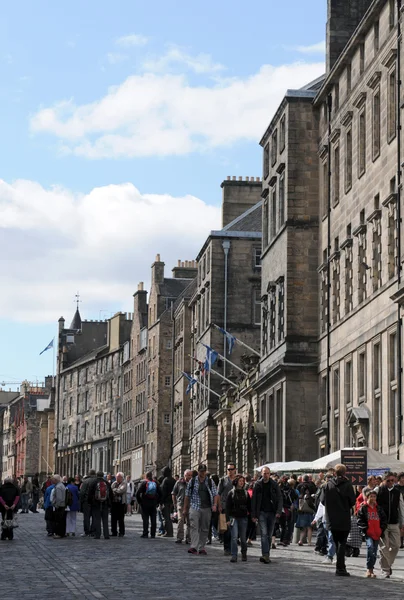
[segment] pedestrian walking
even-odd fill
[[[55,486],[54,478],[50,478],[49,485],[47,485],[44,495],[44,505],[45,515],[46,529],[48,537],[53,537],[54,533],[54,513],[53,506],[51,500],[51,493]]]
[[[336,576],[350,576],[346,569],[345,560],[346,546],[347,540],[351,526],[351,510],[355,503],[355,494],[352,485],[346,477],[346,467],[342,463],[335,466],[335,476],[330,479],[322,489],[320,500],[325,507],[327,526],[331,532],[336,548],[337,559],[336,566]]]
[[[127,488],[126,499],[126,516],[132,516],[132,504],[134,492],[134,484],[131,479],[131,476],[127,474],[126,479]]]
[[[161,508],[164,524],[164,531],[163,537],[173,537],[173,524],[171,519],[171,515],[173,511],[172,492],[176,483],[176,481],[172,476],[171,470],[168,466],[161,470],[164,478],[161,485]]]
[[[90,536],[93,532],[92,523],[91,521],[92,517],[91,506],[88,500],[88,492],[90,487],[96,478],[96,474],[95,470],[89,470],[87,477],[85,477],[82,483],[80,490],[80,501],[81,511],[83,514],[83,524],[84,532],[82,535],[82,537]]]
[[[38,513],[37,507],[38,507],[39,498],[40,490],[39,477],[39,473],[35,473],[34,477],[32,479],[32,502],[30,508],[31,512],[34,513]]]
[[[300,535],[298,543],[299,546],[303,546],[305,538],[307,537],[307,542],[309,546],[311,546],[312,534],[312,521],[316,511],[315,504],[315,498],[317,493],[317,489],[314,483],[311,481],[307,475],[303,477],[303,482],[298,485],[299,498],[298,513],[296,524],[296,528],[300,529]]]
[[[380,540],[387,526],[387,518],[382,508],[377,503],[377,494],[373,489],[368,489],[366,493],[366,499],[359,509],[357,516],[358,520],[358,525],[366,540],[367,552],[367,557],[366,564],[367,568],[366,577],[371,578],[375,578],[374,569]]]
[[[150,470],[146,475],[146,479],[139,484],[136,494],[136,498],[141,510],[143,525],[143,531],[142,538],[148,538],[149,530],[149,520],[150,522],[150,537],[155,539],[156,533],[156,529],[157,507],[161,500],[161,490],[159,484],[153,478],[153,474]]]
[[[125,525],[124,518],[126,510],[126,503],[127,485],[122,472],[116,474],[116,480],[111,484],[112,494],[111,517],[111,535],[115,538],[118,534],[118,525],[119,527],[119,537],[124,537],[125,533]]]
[[[188,469],[185,470],[183,478],[179,479],[176,483],[173,489],[172,495],[174,510],[178,515],[177,538],[175,543],[180,544],[184,539],[184,530],[186,527],[185,540],[186,544],[190,543],[190,533],[189,516],[184,516],[184,508],[185,494],[188,483],[192,477],[192,471]]]
[[[191,532],[191,547],[187,550],[191,554],[207,555],[205,547],[208,537],[212,513],[219,510],[219,498],[216,486],[212,479],[207,477],[207,469],[205,464],[199,464],[197,472],[197,476],[191,478],[187,486],[184,507],[184,515],[189,515]]]
[[[399,489],[395,486],[396,478],[393,474],[387,473],[384,478],[383,483],[379,486],[377,498],[377,503],[383,510],[387,518],[387,526],[382,535],[380,546],[380,556],[381,554],[380,564],[383,578],[389,578],[392,573],[392,567],[400,547],[401,537],[404,533],[404,499]]]
[[[79,489],[75,483],[75,478],[70,478],[66,487],[70,492],[72,496],[72,501],[71,505],[67,506],[66,511],[67,512],[66,519],[66,536],[76,536],[76,529],[77,513],[80,509]]]
[[[22,482],[21,487],[21,499],[22,509],[21,513],[28,513],[31,500],[32,489],[32,485],[31,481],[29,481],[27,476],[25,475]]]
[[[245,479],[243,475],[238,474],[233,480],[233,487],[227,495],[225,510],[226,514],[226,521],[230,530],[231,536],[231,557],[230,562],[234,563],[237,562],[238,550],[238,539],[240,539],[242,561],[247,561],[247,536],[248,515],[251,511],[251,500],[250,496],[245,488]]]
[[[14,520],[20,496],[20,492],[17,486],[13,483],[12,478],[8,477],[4,481],[3,485],[0,486],[0,510],[2,519],[1,530],[1,540],[13,540],[14,534]]]
[[[55,486],[51,494],[51,500],[54,510],[54,538],[64,538],[66,534],[66,514],[67,498],[66,487],[62,481],[61,476],[57,474],[54,475]]]
[[[227,476],[221,478],[219,482],[218,491],[220,498],[220,511],[224,514],[226,510],[227,497],[230,492],[233,488],[233,483],[236,476],[236,468],[234,463],[230,462],[227,466]],[[229,525],[226,530],[222,535],[224,556],[231,556],[231,533]]]
[[[104,475],[102,471],[98,471],[96,474],[96,478],[93,479],[89,487],[88,494],[88,501],[91,507],[93,522],[94,539],[101,539],[101,525],[104,539],[110,539],[108,524],[109,509],[112,504],[112,494],[111,485],[104,479]]]
[[[278,485],[270,476],[270,468],[264,467],[261,472],[261,478],[256,483],[254,487],[252,499],[251,512],[253,521],[259,523],[261,535],[261,547],[262,555],[260,558],[260,562],[267,564],[271,563],[270,556],[270,544],[275,525],[276,519],[280,518],[282,512],[283,502],[282,494]]]

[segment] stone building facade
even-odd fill
[[[188,380],[183,376],[184,372],[188,374],[192,373],[197,366],[191,357],[192,313],[190,302],[195,293],[197,285],[197,278],[195,277],[173,305],[173,326],[174,356],[172,368],[173,392],[173,405],[172,424],[173,432],[172,455],[172,468],[174,473],[181,475],[190,466],[190,450],[191,446],[190,433],[190,397],[186,392],[188,385]]]
[[[57,412],[56,425],[56,470],[66,475],[84,474],[91,468],[108,472],[120,471],[121,447],[122,400],[124,345],[129,341],[133,315],[118,313],[107,321],[81,321],[78,310],[69,329],[65,329],[63,317],[59,322],[58,367],[56,401]]]
[[[319,217],[318,212],[318,165],[316,152],[318,147],[318,116],[311,105],[324,78],[320,79],[299,90],[289,90],[273,118],[260,143],[263,148],[263,181],[262,192],[263,202],[262,289],[262,315],[261,358],[258,381],[253,385],[258,395],[256,420],[267,433],[266,458],[269,462],[314,457],[316,452],[316,440],[313,433],[317,423],[317,415],[313,408],[317,403],[317,373],[318,303],[317,282]]]
[[[134,318],[131,336],[131,344],[133,349],[132,362],[133,381],[132,396],[132,420],[134,432],[133,438],[131,470],[134,480],[139,479],[143,472],[150,470],[159,475],[162,468],[170,463],[173,437],[173,332],[172,307],[197,274],[195,261],[184,261],[172,270],[173,277],[169,278],[165,277],[165,265],[158,254],[151,268],[151,285],[148,304],[147,295],[142,282],[134,296]]]
[[[241,438],[243,446],[248,445],[248,418],[235,421],[229,413],[218,412],[220,405],[217,394],[221,395],[228,386],[220,376],[224,376],[236,384],[241,381],[247,372],[242,360],[249,351],[236,343],[230,357],[225,338],[215,325],[223,328],[255,350],[259,350],[261,315],[261,180],[257,178],[234,178],[225,180],[222,184],[223,193],[222,216],[223,228],[210,234],[197,257],[198,275],[195,291],[190,301],[191,317],[191,355],[199,361],[205,361],[207,345],[220,353],[224,359],[230,359],[239,369],[220,358],[213,368],[219,375],[212,373],[197,375],[204,386],[195,385],[189,398],[190,405],[189,424],[190,452],[189,466],[194,469],[201,460],[214,472],[223,473],[223,457],[232,455],[233,437]]]
[[[317,432],[320,453],[346,446],[369,446],[388,454],[398,454],[402,457],[402,322],[398,304],[402,303],[401,282],[402,259],[401,200],[400,180],[403,159],[399,144],[402,98],[398,56],[402,54],[402,44],[398,34],[398,20],[404,18],[396,1],[351,2],[361,19],[357,28],[344,22],[342,2],[331,2],[329,17],[337,28],[343,21],[347,32],[347,43],[336,48],[334,34],[329,30],[327,40],[328,70],[326,79],[313,104],[319,116],[319,135],[320,205],[321,209],[319,286],[320,306],[319,341],[319,425]]]
[[[2,478],[15,475],[19,477],[25,475],[31,477],[36,473],[40,473],[40,478],[44,479],[46,474],[54,471],[54,421],[55,391],[52,377],[47,377],[44,386],[40,387],[24,382],[20,390],[4,407],[2,412],[3,434],[2,463]]]
[[[262,354],[257,381],[253,386],[257,393],[257,426],[266,432],[267,444],[266,460],[310,459],[345,446],[367,445],[383,452],[402,455],[402,321],[400,307],[404,301],[402,289],[401,170],[402,158],[399,144],[402,96],[399,68],[402,46],[398,33],[398,19],[402,19],[401,2],[386,0],[328,0],[327,43],[327,71],[325,77],[297,91],[288,91],[261,142],[264,157],[262,283],[263,321],[261,346]]]

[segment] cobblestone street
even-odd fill
[[[348,580],[334,577],[334,568],[321,564],[322,558],[314,555],[312,548],[291,547],[272,551],[272,565],[262,565],[258,560],[259,553],[258,542],[249,552],[247,563],[230,564],[228,558],[223,557],[222,546],[216,543],[208,547],[208,557],[191,556],[187,554],[185,545],[177,545],[170,539],[143,540],[139,538],[141,521],[139,515],[126,519],[127,533],[124,539],[112,538],[108,541],[77,537],[57,540],[46,537],[43,512],[37,514],[21,515],[13,542],[3,541],[0,545],[1,567],[1,598],[14,598],[18,589],[18,600],[47,599],[67,600],[75,597],[83,599],[132,599],[136,597],[183,600],[212,598],[219,600],[240,598],[244,596],[268,600],[295,597],[301,600],[335,600],[349,597],[363,598],[372,596],[403,600],[404,594],[404,551],[400,551],[391,580],[365,580],[365,550],[362,546],[360,559],[347,559],[351,576]],[[78,521],[78,536],[82,532],[80,515]]]

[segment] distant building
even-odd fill
[[[134,381],[132,389],[132,428],[134,432],[132,447],[132,477],[137,480],[144,471],[151,470],[157,474],[170,462],[172,442],[173,388],[172,372],[173,356],[173,333],[172,306],[188,287],[197,274],[196,264],[192,261],[181,262],[172,270],[173,278],[165,278],[164,265],[158,254],[151,268],[151,286],[148,304],[147,295],[142,283],[134,296],[134,316],[131,340],[133,349],[132,362],[132,369]]]
[[[26,475],[32,477],[36,473],[40,473],[40,477],[44,479],[46,475],[54,470],[54,390],[52,377],[47,377],[44,387],[33,386],[27,382],[22,384],[20,393],[13,393],[14,397],[8,403],[3,405],[2,416],[3,431],[2,458],[2,478],[15,475],[20,476]]]
[[[235,460],[232,442],[234,436],[243,438],[243,445],[247,448],[247,421],[233,421],[231,411],[219,411],[220,405],[217,394],[221,395],[229,386],[220,375],[238,383],[244,379],[243,371],[247,372],[243,366],[244,356],[252,353],[244,347],[236,343],[230,357],[225,337],[214,326],[220,326],[259,352],[261,329],[261,238],[262,221],[261,180],[257,178],[229,178],[223,182],[222,229],[211,232],[197,256],[198,270],[197,282],[190,301],[191,316],[186,318],[190,325],[183,335],[190,340],[191,356],[204,363],[208,346],[238,366],[242,371],[220,358],[214,366],[214,370],[219,374],[201,373],[197,363],[193,363],[193,370],[199,371],[199,378],[204,387],[196,384],[187,398],[189,405],[189,417],[187,411],[182,412],[183,423],[175,428],[189,429],[189,466],[194,469],[200,461],[206,463],[210,471],[223,474],[226,461],[230,459]],[[245,468],[251,460],[246,450],[239,468]],[[175,378],[182,377],[177,369]]]
[[[78,309],[69,329],[64,328],[64,318],[59,319],[59,335],[56,403],[56,470],[64,475],[85,474],[91,468],[108,472],[119,471],[121,455],[122,383],[124,344],[129,341],[132,323],[130,314],[118,313],[106,321],[82,321]]]

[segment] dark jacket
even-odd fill
[[[226,504],[226,520],[228,521],[232,518],[246,518],[251,511],[251,499],[247,491],[243,489],[241,490],[237,490],[233,487],[227,495]]]
[[[97,506],[101,504],[105,504],[110,507],[112,503],[113,496],[110,484],[101,477],[96,478],[92,478],[88,489],[87,502],[91,505],[95,505]],[[102,482],[103,480],[107,486],[107,491],[108,499],[104,502],[100,502],[96,500],[95,495],[97,487],[98,482]]]
[[[161,487],[161,501],[160,499],[161,504],[173,504],[172,496],[172,492],[175,485],[176,481],[172,476],[171,470],[167,467],[165,467],[162,472],[164,477]]]
[[[149,480],[143,480],[139,485],[136,494],[136,498],[138,502],[142,507],[142,505],[149,506],[157,506],[161,501],[162,496],[161,489],[160,485],[156,482],[157,488],[157,492],[154,497],[150,497],[146,495],[146,487]]]
[[[346,477],[332,477],[322,489],[320,500],[325,505],[325,520],[329,529],[337,531],[349,532],[351,528],[351,510],[355,503],[355,494],[352,485]]]
[[[291,509],[292,505],[294,505],[294,502],[298,499],[298,495],[296,491],[292,488],[290,487],[288,483],[286,483],[281,486],[281,491],[283,499],[283,508]]]
[[[14,504],[16,506],[18,502],[19,498],[20,492],[17,486],[16,486],[11,482],[5,482],[0,488],[0,499],[2,500],[1,504],[4,504],[10,507]]]
[[[88,477],[84,479],[80,489],[80,503],[82,504],[86,502],[88,502],[88,492],[90,487],[94,482],[97,478],[94,476],[90,477]]]
[[[297,487],[297,490],[299,494],[300,497],[303,497],[307,492],[311,495],[315,495],[317,492],[317,488],[315,484],[311,481],[306,481],[308,482],[304,482],[300,483]]]
[[[358,525],[360,530],[363,535],[366,535],[368,528],[368,503],[363,503],[360,507],[357,513]],[[387,518],[385,513],[383,509],[377,504],[377,510],[380,522],[380,527],[383,533],[387,527]]]
[[[400,499],[403,497],[400,491],[397,487],[393,487],[390,492],[386,485],[381,485],[379,488],[377,498],[377,502],[381,507],[384,511],[386,515],[388,524],[397,524],[401,522],[400,515]]]
[[[259,479],[256,483],[254,487],[252,499],[251,512],[251,518],[258,518],[261,511],[261,507],[263,491],[263,479]],[[282,513],[283,505],[283,499],[281,491],[278,485],[274,480],[270,479],[270,494],[273,506],[274,506],[274,513],[279,515]]]

